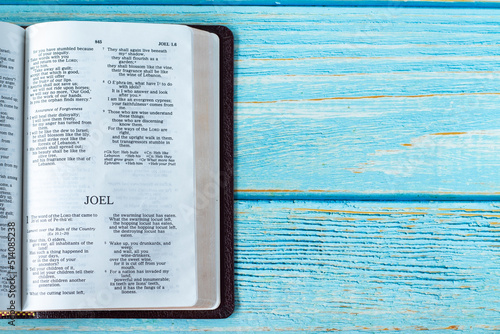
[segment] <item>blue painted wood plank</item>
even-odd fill
[[[500,2],[496,0],[444,0],[440,1],[416,0],[409,1],[389,0],[366,0],[362,1],[356,0],[139,0],[141,1],[133,0],[4,0],[2,4],[9,5],[108,5],[197,5],[201,6],[205,5],[230,6],[305,6],[309,7],[314,6],[337,6],[376,7],[433,7],[456,8],[500,8]]]
[[[0,6],[0,19],[25,24],[60,19],[159,22],[197,24],[225,24],[234,31],[236,42],[236,93],[235,100],[236,188],[238,198],[287,197],[292,194],[301,198],[369,198],[472,199],[500,198],[500,115],[498,108],[500,93],[500,11],[485,9],[359,8],[324,8],[268,7],[264,11],[259,7],[95,6]]]
[[[500,250],[498,241],[500,237],[500,202],[393,202],[253,201],[236,201],[236,311],[230,318],[221,320],[97,319],[63,320],[17,320],[17,329],[33,329],[74,332],[185,332],[189,331],[246,332],[310,332],[317,331],[376,332],[384,330],[412,333],[427,329],[438,333],[459,331],[476,333],[500,331]],[[0,329],[8,328],[7,323],[0,323]]]

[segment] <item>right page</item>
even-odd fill
[[[25,273],[23,283],[27,296],[23,301],[23,310],[103,309],[190,307],[198,302],[198,269],[196,259],[195,188],[194,154],[192,29],[180,26],[137,24],[60,22],[35,25],[27,29],[26,105],[27,109],[25,172],[26,183],[25,192]]]

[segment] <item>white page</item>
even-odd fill
[[[35,25],[27,29],[28,91],[26,102],[30,119],[25,128],[33,134],[26,142],[28,152],[25,157],[27,181],[25,206],[28,219],[25,230],[26,274],[22,281],[30,295],[22,302],[25,310],[100,308],[138,308],[183,307],[194,305],[197,299],[196,282],[193,161],[192,72],[191,30],[187,27],[143,24],[61,22]]]
[[[21,279],[20,275],[21,263],[21,227],[22,213],[21,209],[22,201],[22,139],[24,72],[24,29],[18,26],[0,22],[0,157],[0,274],[2,278],[0,285],[0,309],[12,311],[21,309]]]

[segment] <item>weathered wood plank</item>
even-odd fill
[[[254,195],[283,196],[293,191],[293,196],[323,196],[341,197],[354,194],[360,196],[397,194],[412,195],[424,193],[435,196],[497,194],[499,189],[500,119],[497,111],[499,82],[498,61],[498,25],[486,34],[484,25],[473,19],[469,23],[450,22],[447,18],[407,12],[392,16],[386,21],[376,14],[373,21],[364,27],[356,26],[357,19],[348,15],[342,18],[317,17],[315,22],[303,23],[308,20],[301,17],[300,24],[270,23],[269,30],[280,31],[268,42],[255,43],[251,53],[270,52],[266,56],[251,54],[237,61],[239,68],[245,75],[238,77],[238,110],[237,157],[239,178],[237,184],[239,198],[250,198]]]
[[[221,331],[225,332],[246,331],[250,332],[267,331],[277,332],[316,331],[378,332],[386,329],[408,333],[426,329],[438,332],[461,330],[475,333],[500,331],[500,244],[500,202],[393,202],[251,201],[237,201],[236,206],[236,278],[237,306],[235,314],[225,320],[170,320],[104,319],[17,321],[18,329],[66,330],[72,332],[82,332],[104,330],[111,332],[142,332]],[[0,329],[8,328],[6,323],[0,323]]]
[[[86,5],[90,4],[95,5],[207,5],[230,6],[366,6],[419,7],[434,7],[487,8],[498,8],[500,4],[499,0],[433,0],[435,1],[423,0],[402,1],[394,0],[367,0],[363,1],[353,0],[255,0],[142,0],[138,1],[132,0],[4,0],[3,3],[7,5],[17,4],[23,5],[27,4],[32,5]]]
[[[387,196],[394,198],[487,199],[500,198],[500,114],[498,110],[500,95],[500,11],[487,9],[357,8],[329,8],[267,7],[264,12],[260,7],[97,6],[0,6],[0,19],[23,24],[53,20],[94,20],[159,22],[201,24],[225,24],[234,31],[236,40],[236,118],[236,185],[238,198],[284,197],[291,193],[302,198],[383,198]]]

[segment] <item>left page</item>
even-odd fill
[[[25,180],[25,264],[23,310],[130,309],[180,308],[194,306],[198,297],[197,285],[194,204],[194,185],[192,31],[189,27],[147,24],[86,22],[53,22],[29,26],[26,35],[26,130]]]
[[[25,30],[18,26],[0,22],[0,219],[0,310],[6,310],[10,312],[21,309],[21,255],[22,185],[23,127],[22,129],[23,117],[24,63],[24,50]]]

